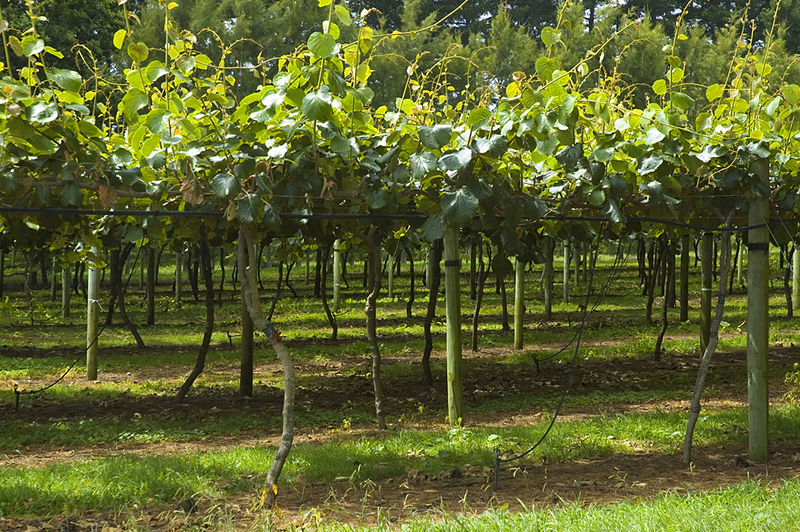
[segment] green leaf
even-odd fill
[[[130,121],[134,121],[137,115],[138,110],[146,106],[149,102],[146,94],[139,90],[131,87],[122,99],[120,103],[123,107],[123,111],[126,117]]]
[[[113,37],[113,44],[116,49],[121,50],[124,43],[124,40],[127,35],[126,29],[120,29],[116,31]]]
[[[327,33],[314,32],[309,37],[307,43],[309,50],[316,56],[322,58],[328,58],[332,56],[336,45],[336,42],[334,38],[331,34]]]
[[[48,123],[54,121],[58,116],[58,109],[55,103],[47,103],[40,101],[38,101],[26,109],[26,116],[29,121],[39,123]]]
[[[466,123],[467,126],[472,127],[481,122],[487,120],[491,118],[491,113],[488,109],[482,108],[477,108],[475,109],[471,110],[467,118]]]
[[[781,98],[778,96],[773,99],[764,108],[764,112],[769,116],[773,118],[781,102]]]
[[[662,95],[666,93],[667,87],[666,81],[663,79],[659,79],[654,82],[652,86],[653,90],[656,95]]]
[[[684,69],[675,67],[677,68],[672,68],[668,71],[667,76],[671,83],[679,83],[683,79],[684,75]]]
[[[472,150],[469,148],[463,148],[457,151],[447,153],[439,159],[439,164],[440,168],[450,171],[456,171],[460,170],[469,164],[472,159]]]
[[[608,216],[611,221],[615,223],[621,223],[625,221],[625,217],[622,212],[617,201],[614,199],[610,199],[604,204],[603,211],[604,215]]]
[[[443,238],[447,226],[444,223],[440,214],[436,214],[429,217],[421,227],[422,239],[430,243]]]
[[[147,58],[149,54],[149,49],[145,43],[141,42],[130,43],[127,49],[127,53],[130,58],[135,62],[139,63],[143,63]]]
[[[306,94],[302,101],[301,112],[311,120],[322,121],[327,121],[331,119],[333,114],[331,103],[331,96],[328,86],[322,85],[319,90]]]
[[[561,31],[549,26],[542,29],[541,34],[541,38],[544,45],[548,48],[554,44],[561,41]]]
[[[63,90],[79,93],[83,82],[81,76],[76,72],[71,70],[56,68],[48,70],[47,77]]]
[[[645,140],[646,144],[651,145],[655,144],[663,140],[667,136],[655,127],[651,127],[646,134]]]
[[[423,152],[421,153],[414,153],[409,158],[411,165],[413,179],[420,179],[437,167],[437,159],[431,152]]]
[[[454,193],[450,192],[443,194],[440,203],[444,220],[449,224],[454,224],[458,227],[466,224],[472,220],[473,216],[477,213],[479,201],[469,189],[462,187]]]
[[[604,190],[600,187],[595,187],[590,190],[586,196],[589,203],[594,206],[599,206],[603,204],[606,198]]]
[[[475,150],[480,154],[487,154],[497,158],[501,157],[507,150],[508,146],[508,141],[504,135],[495,135],[488,139],[480,137],[476,138],[473,143]]]
[[[689,108],[691,108],[695,101],[692,97],[686,94],[681,92],[673,91],[670,95],[670,100],[674,108],[675,108],[685,113]]]
[[[388,192],[380,188],[379,190],[368,193],[365,198],[367,204],[369,208],[375,210],[380,209],[384,207],[388,204],[389,196]]]
[[[238,200],[236,210],[238,221],[246,223],[259,222],[263,216],[264,212],[264,207],[257,195],[252,193],[244,196]]]
[[[793,106],[800,102],[800,86],[793,84],[789,84],[782,87],[782,93],[787,102],[788,103]]]
[[[614,152],[614,148],[596,148],[592,153],[594,159],[599,162],[606,162],[610,160],[613,156]]]
[[[656,155],[647,157],[643,160],[638,170],[640,175],[646,175],[655,172],[664,162],[662,158]]]
[[[154,109],[148,113],[145,118],[145,122],[146,126],[152,133],[157,134],[164,130],[167,125],[167,118],[172,115],[169,111],[162,109]]]
[[[229,173],[219,173],[211,180],[211,186],[214,193],[217,197],[232,197],[240,191],[240,185],[238,179]]]
[[[719,98],[723,95],[724,89],[723,85],[717,84],[713,84],[706,89],[706,97],[709,102],[713,101]]]
[[[538,197],[534,197],[528,196],[523,200],[524,214],[528,220],[535,220],[539,219],[545,215],[547,211],[547,205],[545,201]]]
[[[433,126],[423,126],[419,128],[419,134],[420,140],[424,146],[430,149],[439,149],[449,143],[452,132],[451,126],[447,125],[437,125]]]
[[[83,193],[77,185],[73,183],[68,183],[63,186],[61,191],[61,195],[67,205],[76,206],[81,206],[83,202]]]
[[[45,46],[43,41],[32,35],[26,35],[21,41],[21,47],[24,55],[29,57],[42,52]]]
[[[352,23],[350,12],[341,4],[337,4],[334,9],[337,17],[343,26],[350,26]]]

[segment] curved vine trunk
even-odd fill
[[[723,237],[721,247],[719,294],[714,317],[711,323],[709,339],[700,362],[695,386],[690,404],[690,414],[685,435],[683,449],[683,462],[685,466],[690,466],[692,459],[692,442],[693,434],[701,409],[700,401],[711,361],[719,340],[719,329],[722,321],[727,289],[727,278],[729,274],[730,254],[730,240]]]
[[[266,502],[270,507],[274,506],[278,492],[277,482],[292,446],[294,433],[294,422],[293,417],[295,401],[296,379],[292,358],[279,333],[266,318],[261,307],[257,286],[256,273],[257,264],[255,228],[252,224],[241,224],[239,232],[238,261],[242,268],[241,282],[243,299],[254,324],[254,328],[264,333],[282,364],[284,375],[284,396],[282,414],[283,418],[281,440],[267,475],[267,497]]]
[[[665,262],[664,267],[666,274],[666,278],[664,279],[665,291],[662,302],[661,324],[653,355],[655,361],[661,361],[661,352],[663,340],[668,326],[668,310],[670,306],[670,288],[674,282],[675,269],[674,268],[674,254],[672,250],[671,245],[667,239],[663,253]]]
[[[430,364],[430,357],[433,347],[431,327],[435,317],[441,278],[442,240],[437,240],[431,244],[429,259],[430,278],[428,279],[429,291],[429,297],[426,316],[424,323],[424,329],[425,345],[422,358],[423,380],[426,385],[431,386],[433,383],[433,379]]]
[[[473,314],[472,327],[472,352],[478,352],[478,330],[479,318],[484,292],[485,282],[488,272],[484,265],[482,253],[482,242],[479,251],[479,257],[478,274],[476,295],[475,302],[475,306]]]
[[[180,389],[176,397],[178,400],[182,400],[187,394],[196,379],[203,371],[214,327],[214,286],[212,276],[211,258],[206,237],[205,227],[201,227],[201,239],[199,243],[200,262],[205,288],[206,323],[202,343],[193,370],[187,377]]]
[[[383,389],[381,375],[381,355],[377,337],[377,323],[376,306],[381,284],[381,258],[380,249],[375,241],[376,227],[372,227],[364,239],[369,251],[370,266],[372,270],[370,291],[366,300],[365,311],[367,319],[367,334],[372,353],[372,372],[377,423],[382,430],[386,428],[385,415],[383,411]]]
[[[122,273],[124,265],[128,258],[134,246],[132,243],[128,243],[119,253],[118,265],[116,271],[116,278],[112,279],[112,283],[116,285],[118,306],[123,323],[127,326],[134,337],[139,348],[144,348],[145,344],[136,326],[127,314],[125,302],[125,287],[122,281]]]
[[[788,243],[782,252],[786,257],[786,262],[784,270],[784,276],[783,281],[786,304],[787,318],[793,318],[793,307],[792,288],[790,283],[792,274],[792,256],[794,252],[790,253]]]

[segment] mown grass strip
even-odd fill
[[[77,463],[48,465],[40,468],[9,467],[0,478],[0,512],[5,515],[48,514],[86,510],[120,509],[175,501],[194,493],[213,498],[226,493],[256,491],[261,487],[271,460],[273,448],[259,446],[229,450],[166,456],[114,456]],[[352,436],[343,431],[340,436],[319,444],[300,444],[293,449],[285,470],[285,481],[292,482],[301,476],[307,481],[332,481],[339,476],[375,480],[399,477],[409,468],[435,474],[468,464],[490,466],[494,447],[523,449],[540,435],[545,421],[530,426],[460,428],[445,430],[391,432],[384,436]],[[556,424],[549,438],[531,455],[530,460],[562,461],[605,456],[614,453],[652,452],[673,453],[679,449],[685,425],[685,414],[674,412],[652,412],[606,416]],[[746,440],[746,409],[711,411],[703,416],[696,437],[696,446],[726,442],[743,445]],[[796,438],[800,419],[800,407],[782,407],[772,412],[772,439]]]

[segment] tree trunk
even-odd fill
[[[478,276],[478,283],[475,301],[475,305],[472,323],[472,352],[478,352],[478,332],[479,316],[481,308],[484,291],[486,276],[487,278],[488,271],[484,264],[482,256],[480,258]]]
[[[372,272],[370,290],[366,300],[365,310],[367,321],[367,334],[372,353],[372,372],[377,423],[382,430],[386,428],[385,416],[383,410],[383,389],[381,377],[381,355],[377,337],[377,313],[376,304],[379,296],[381,284],[381,255],[379,246],[375,241],[375,227],[371,227],[369,232],[364,240],[369,252],[370,268]]]
[[[668,326],[668,310],[670,306],[670,287],[674,281],[674,276],[675,272],[674,265],[675,256],[672,250],[670,242],[667,240],[665,244],[663,253],[664,257],[664,269],[666,273],[666,277],[664,283],[666,287],[662,302],[662,306],[661,325],[653,354],[654,360],[659,361],[661,360],[662,343]]]
[[[118,305],[120,313],[123,323],[127,326],[134,337],[139,348],[145,348],[145,343],[140,335],[136,326],[127,314],[125,302],[125,292],[126,286],[123,285],[122,276],[123,267],[129,256],[135,244],[129,243],[119,252],[118,266],[116,269],[116,278],[112,282],[116,285]]]
[[[436,240],[431,244],[429,258],[429,264],[430,272],[428,280],[428,284],[429,298],[427,306],[427,311],[424,323],[424,329],[425,345],[422,358],[423,379],[424,383],[430,386],[433,384],[433,379],[430,364],[430,357],[433,347],[431,327],[436,314],[436,310],[441,278],[441,270],[440,265],[442,253],[442,240]]]
[[[296,380],[292,359],[278,331],[274,330],[271,323],[266,320],[260,305],[255,272],[257,259],[254,246],[255,236],[255,227],[251,224],[240,226],[239,239],[244,245],[239,246],[239,261],[242,266],[242,296],[246,302],[247,308],[255,328],[264,332],[282,364],[284,372],[284,384],[283,419],[281,439],[279,446],[267,475],[267,503],[269,507],[274,506],[278,491],[277,482],[292,446],[294,431],[294,424],[293,417],[295,400]]]
[[[722,321],[727,289],[727,276],[729,271],[730,251],[729,239],[722,239],[720,286],[715,315],[711,322],[709,339],[704,351],[699,365],[697,377],[690,405],[690,414],[685,435],[683,449],[683,464],[688,467],[692,461],[692,442],[693,434],[701,409],[701,398],[710,364],[719,340],[719,329]]]
[[[197,378],[203,371],[214,327],[214,286],[212,276],[212,268],[211,257],[206,236],[206,230],[204,225],[200,228],[201,234],[201,238],[199,244],[200,264],[205,286],[206,322],[203,338],[193,370],[187,377],[180,389],[177,395],[177,399],[181,400],[185,397]]]

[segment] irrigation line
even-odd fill
[[[598,301],[590,311],[588,307],[592,284],[594,279],[594,271],[591,272],[586,296],[584,316],[578,328],[577,339],[566,384],[563,390],[552,418],[547,428],[538,441],[525,451],[516,455],[506,458],[501,458],[500,448],[494,448],[494,490],[498,490],[500,464],[518,460],[528,455],[534,450],[545,440],[555,423],[572,384],[582,337],[586,322],[591,313],[605,296],[608,290],[615,280],[627,260],[628,253],[622,254],[622,241],[620,241],[612,272],[599,296]]]
[[[19,401],[21,395],[31,395],[43,392],[61,382],[85,355],[88,350],[96,343],[108,324],[106,321],[102,326],[91,342],[87,345],[86,349],[81,352],[67,369],[57,379],[46,385],[40,388],[32,390],[18,390],[18,383],[14,383],[13,390],[15,394],[15,411],[19,410]],[[141,247],[137,247],[137,253],[133,265],[130,270],[121,294],[116,300],[114,306],[114,310],[119,305],[119,301],[126,291],[133,273],[136,269],[140,255]]]
[[[32,214],[79,215],[153,217],[222,217],[225,213],[214,211],[184,211],[162,210],[157,211],[139,210],[120,210],[47,208],[5,207],[0,207],[0,214]],[[424,221],[428,220],[428,215],[416,213],[395,214],[369,213],[278,213],[278,218],[301,220],[391,220]],[[626,217],[623,223],[636,222],[653,223],[705,232],[726,233],[735,233],[776,225],[777,221],[766,221],[759,224],[725,227],[695,224],[647,216]],[[543,216],[537,220],[554,221],[601,222],[612,222],[608,218],[600,216],[566,215],[553,214]],[[793,217],[779,222],[800,223],[800,217]]]
[[[627,261],[627,255],[631,252],[629,247],[625,256],[625,260],[620,264],[618,264],[619,256],[615,257],[615,261],[612,265],[612,271],[606,284],[601,292],[602,295],[596,300],[594,304],[588,312],[589,316],[596,310],[600,303],[604,300],[607,290],[611,283],[615,282],[617,277],[621,274],[622,269]],[[538,367],[539,363],[556,357],[566,351],[571,346],[578,336],[580,329],[577,329],[573,336],[569,341],[569,342],[556,351],[542,358],[534,356],[534,361]]]

